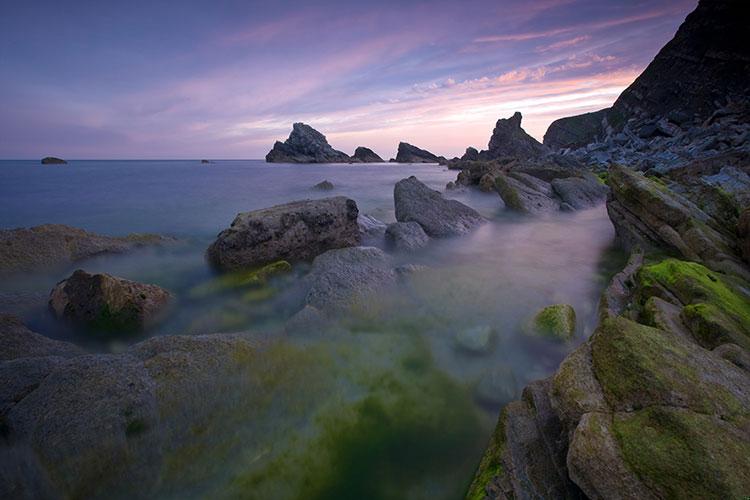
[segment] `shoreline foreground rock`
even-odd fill
[[[280,260],[295,261],[308,261],[328,250],[360,245],[361,239],[358,220],[359,212],[355,201],[342,196],[312,200],[305,200],[238,214],[231,226],[220,233],[215,242],[210,245],[206,254],[209,261],[220,270],[226,271],[257,267]]]

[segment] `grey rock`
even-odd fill
[[[316,200],[299,201],[250,212],[240,213],[228,228],[220,233],[215,242],[207,249],[207,257],[212,264],[220,269],[231,270],[256,267],[279,260],[309,260],[330,249],[358,245],[362,239],[357,221],[359,212],[355,201],[344,197],[333,197]]]
[[[273,148],[266,156],[266,161],[270,163],[348,163],[352,160],[347,154],[334,149],[329,145],[325,136],[308,125],[301,123],[294,123],[289,138],[284,142],[276,142]]]
[[[69,226],[56,224],[48,224],[27,228],[0,230],[0,276],[14,274],[51,270],[64,267],[98,255],[123,253],[140,247],[163,244],[174,240],[157,235],[147,234],[134,234],[123,237],[113,237],[100,235]]]
[[[49,307],[57,318],[104,332],[132,332],[142,330],[154,325],[162,317],[172,297],[168,291],[156,285],[139,283],[102,273],[98,274],[90,274],[82,270],[77,270],[71,276],[57,284],[50,294]]]
[[[418,222],[397,222],[388,225],[385,232],[386,240],[394,249],[401,251],[413,251],[422,248],[428,244],[430,239]]]
[[[398,152],[395,161],[398,163],[439,163],[445,160],[445,158],[437,156],[428,151],[404,142],[400,142],[398,146]]]
[[[72,344],[51,339],[33,332],[26,327],[19,318],[6,314],[0,314],[0,361],[4,361],[25,358],[54,356],[63,358],[81,355],[84,351]]]
[[[551,182],[552,190],[561,200],[576,209],[583,209],[595,206],[604,202],[606,198],[608,190],[607,186],[603,184],[593,174],[589,174],[581,177],[570,177],[562,179],[556,179]]]
[[[420,224],[427,235],[435,238],[463,235],[483,223],[484,219],[479,213],[467,206],[455,200],[444,199],[441,194],[431,189],[412,176],[397,183],[394,188],[394,196],[396,219],[400,222],[416,222]]]
[[[41,160],[41,164],[47,165],[48,164],[67,164],[67,161],[57,157],[46,157]]]
[[[525,132],[521,127],[522,116],[520,112],[516,112],[513,116],[507,119],[499,119],[494,129],[488,145],[488,150],[480,155],[481,159],[493,159],[505,157],[512,157],[522,159],[537,158],[544,155],[548,152],[546,147]]]
[[[357,147],[352,158],[360,162],[367,163],[382,163],[385,161],[371,149],[361,146]]]
[[[542,180],[520,172],[512,172],[508,174],[498,174],[495,178],[495,186],[507,209],[523,213],[535,215],[558,211],[560,207],[560,201],[553,196],[551,184]]]
[[[324,180],[319,183],[314,185],[313,188],[314,189],[327,191],[332,190],[335,188],[334,184],[327,180]]]

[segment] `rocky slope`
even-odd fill
[[[294,123],[292,131],[284,143],[278,141],[274,144],[273,148],[266,156],[266,161],[270,163],[348,163],[352,160],[347,154],[334,149],[329,145],[325,136],[313,128],[303,123]]]

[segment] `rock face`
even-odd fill
[[[608,191],[607,186],[601,182],[597,177],[591,174],[582,174],[584,175],[552,180],[551,185],[553,192],[561,199],[563,208],[568,207],[575,209],[585,209],[599,204],[606,199]]]
[[[358,208],[353,200],[343,197],[334,197],[317,200],[299,201],[264,209],[239,214],[228,229],[221,232],[214,243],[207,249],[207,257],[212,264],[223,270],[233,270],[259,266],[280,260],[310,260],[327,250],[358,245],[361,240],[358,224]]]
[[[398,146],[398,152],[395,161],[398,163],[439,163],[446,159],[442,157],[439,157],[428,151],[416,147],[410,144],[401,141]]]
[[[572,148],[577,148],[582,147],[598,139],[602,138],[604,129],[603,120],[605,119],[608,109],[598,111],[575,116],[562,118],[552,122],[546,132],[543,140],[543,144],[553,149]]]
[[[740,214],[738,222],[737,231],[742,255],[745,261],[750,264],[750,207],[748,207]]]
[[[424,231],[418,222],[397,222],[388,225],[385,234],[387,242],[395,249],[401,251],[412,251],[417,250],[425,246],[429,243],[429,237]]]
[[[294,123],[292,132],[285,142],[276,142],[273,148],[266,156],[266,161],[270,163],[348,163],[352,160],[348,155],[331,147],[328,143],[325,136],[308,125],[301,123]]]
[[[168,305],[170,298],[169,292],[155,285],[143,284],[104,274],[90,274],[78,269],[68,278],[57,284],[50,294],[49,306],[56,317],[99,331],[108,332],[129,332],[142,330],[149,326],[153,325]]]
[[[495,177],[495,188],[502,199],[507,209],[522,213],[535,215],[559,211],[561,202],[553,198],[553,194],[551,184],[545,181],[521,172],[512,172],[508,174],[499,173]]]
[[[60,158],[54,157],[46,157],[41,160],[41,164],[67,164],[67,161],[64,160]]]
[[[489,142],[488,150],[480,153],[480,158],[485,160],[506,157],[512,157],[520,159],[539,158],[548,152],[546,148],[535,139],[526,133],[521,127],[522,116],[520,112],[516,112],[513,116],[507,119],[499,119],[496,124]]]
[[[352,158],[357,161],[364,163],[382,163],[385,161],[371,149],[361,146],[357,147]]]
[[[167,243],[169,239],[157,235],[143,234],[134,234],[123,237],[112,237],[100,235],[65,225],[48,224],[29,228],[0,230],[0,276],[17,273],[38,271],[64,267],[97,255],[122,253],[139,247]]]
[[[461,158],[462,161],[478,161],[479,159],[479,152],[476,148],[472,147],[467,147],[467,148],[464,154]]]
[[[396,183],[394,190],[394,196],[396,219],[400,222],[417,222],[428,236],[439,238],[464,234],[475,228],[484,222],[484,218],[476,211],[458,201],[445,199],[440,193],[429,188],[413,176]]]

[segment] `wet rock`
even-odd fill
[[[494,407],[499,407],[513,400],[517,394],[517,382],[515,376],[511,367],[506,365],[496,365],[482,374],[477,385],[475,393],[476,399],[483,404]]]
[[[495,175],[491,174],[492,173],[487,173],[481,177],[479,181],[478,186],[481,191],[489,193],[495,191]]]
[[[560,210],[560,201],[553,197],[551,184],[524,173],[513,172],[508,174],[498,174],[495,178],[495,187],[507,208],[514,211],[530,214],[543,214]]]
[[[625,267],[613,277],[601,296],[598,308],[599,322],[607,318],[621,315],[629,317],[634,308],[633,299],[636,283],[635,277],[643,262],[643,252],[632,252]]]
[[[367,163],[383,163],[384,161],[382,158],[369,148],[363,147],[359,146],[361,147],[357,147],[352,158],[360,162]]]
[[[394,195],[396,218],[399,222],[418,222],[428,236],[439,238],[464,234],[475,228],[484,222],[483,217],[476,211],[458,201],[445,199],[440,193],[430,189],[413,176],[396,183],[394,190]]]
[[[492,347],[495,335],[495,331],[492,327],[485,325],[482,325],[460,330],[457,332],[454,338],[456,346],[461,350],[471,353],[478,354],[484,354],[490,352]]]
[[[603,203],[606,199],[608,190],[606,185],[599,181],[596,176],[591,174],[581,177],[571,177],[552,180],[551,185],[553,192],[560,198],[562,202],[576,209],[583,209],[592,207]]]
[[[98,255],[123,253],[140,247],[163,244],[174,240],[160,236],[149,234],[133,234],[123,237],[113,237],[100,235],[69,226],[56,224],[47,224],[28,228],[0,230],[0,276],[26,272],[34,272],[61,268]]]
[[[413,251],[422,248],[428,244],[430,239],[419,224],[416,222],[397,222],[388,225],[385,234],[387,242],[395,249],[399,251]]]
[[[322,190],[326,191],[335,189],[334,188],[334,184],[327,180],[324,180],[319,183],[314,185],[312,189]]]
[[[334,197],[316,200],[299,201],[250,212],[240,213],[228,228],[220,233],[215,242],[207,249],[207,257],[212,264],[221,270],[233,270],[255,267],[279,260],[309,260],[330,249],[359,245],[361,237],[357,222],[359,213],[355,201],[344,197]]]
[[[47,165],[50,164],[67,164],[67,161],[57,157],[46,157],[41,160],[41,164]]]
[[[565,304],[556,304],[544,308],[535,315],[532,322],[533,330],[536,334],[547,338],[566,341],[571,339],[575,336],[576,320],[576,315],[572,306]]]
[[[430,152],[416,147],[410,144],[401,141],[398,146],[398,152],[395,161],[399,163],[439,163],[445,160],[445,158],[437,156]]]
[[[523,159],[536,158],[542,156],[547,153],[547,149],[535,139],[526,133],[521,127],[522,116],[520,112],[516,112],[513,116],[507,119],[499,119],[497,122],[490,139],[487,151],[480,154],[480,159],[494,159],[504,157],[511,157]]]
[[[202,164],[208,164],[212,163],[210,161],[206,159],[203,159],[199,162]]]
[[[50,308],[57,318],[104,332],[125,332],[142,330],[156,323],[165,311],[171,297],[168,291],[155,285],[143,284],[104,274],[90,274],[82,270],[77,270],[68,278],[57,284],[50,294]]]
[[[48,357],[52,356],[62,358],[72,357],[83,354],[83,350],[72,344],[54,340],[31,331],[22,322],[19,318],[8,314],[0,314],[0,361],[4,361],[25,358]]]
[[[292,270],[292,266],[286,261],[281,260],[252,270],[243,270],[227,273],[195,287],[190,290],[189,296],[194,299],[206,298],[210,296],[227,292],[233,290],[256,289],[266,287],[271,279],[288,273]]]
[[[325,136],[308,125],[301,123],[294,123],[289,138],[284,142],[276,142],[271,150],[266,156],[266,162],[273,163],[348,163],[352,160],[347,154],[334,149],[329,145]]]
[[[367,243],[371,244],[377,243],[384,238],[387,226],[385,223],[370,215],[366,214],[359,214],[357,220],[363,244]]]
[[[310,286],[306,299],[306,303],[326,314],[342,312],[354,306],[367,308],[367,300],[396,282],[397,276],[390,257],[381,250],[373,247],[353,247],[327,251],[313,261],[311,270],[306,279]]]

